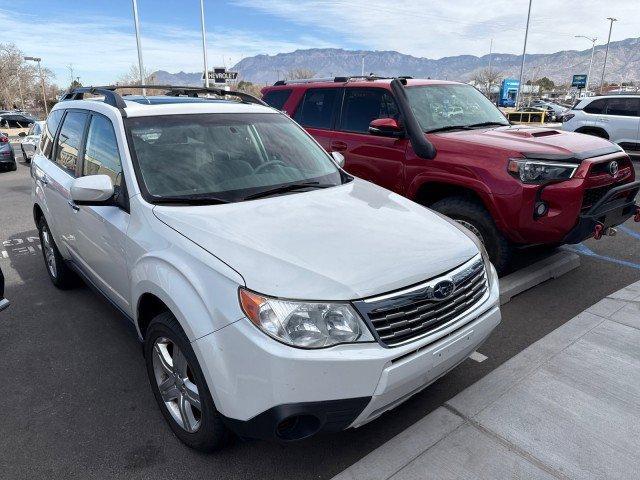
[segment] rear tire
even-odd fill
[[[147,329],[144,342],[145,360],[149,379],[154,396],[163,415],[173,432],[186,446],[204,452],[212,452],[220,449],[228,443],[231,435],[217,410],[201,369],[190,343],[172,312],[163,312],[154,318]],[[164,393],[160,393],[162,384]]]
[[[58,249],[52,236],[44,216],[40,216],[37,225],[44,259],[47,272],[53,284],[59,289],[66,290],[75,286],[77,282],[77,277],[73,271],[67,266]]]
[[[503,275],[507,271],[513,256],[514,247],[498,230],[491,216],[484,206],[476,201],[462,197],[451,197],[438,201],[429,207],[457,221],[477,235],[485,247],[491,261],[499,274]]]

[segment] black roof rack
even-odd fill
[[[274,86],[279,86],[291,84],[298,84],[313,83],[324,82],[345,83],[350,81],[359,80],[371,81],[378,80],[391,80],[394,78],[409,79],[413,78],[411,76],[389,77],[371,75],[338,76],[327,78],[317,78],[294,80],[279,80],[274,83]]]
[[[122,111],[127,106],[121,95],[114,90],[127,88],[134,89],[165,90],[164,96],[185,96],[199,99],[198,94],[212,94],[222,98],[231,97],[236,97],[243,103],[256,104],[268,106],[266,103],[250,94],[243,92],[213,88],[169,85],[109,85],[111,86],[87,87],[78,87],[66,93],[61,97],[61,101],[70,100],[82,100],[85,93],[104,96],[104,102],[121,110]]]

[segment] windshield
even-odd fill
[[[448,85],[415,86],[406,88],[406,93],[413,112],[423,131],[427,132],[452,126],[472,126],[484,124],[498,124],[505,125],[509,124],[502,113],[481,93],[470,85],[464,85],[452,84]]]
[[[279,188],[279,194],[300,190],[301,185],[319,188],[341,184],[343,179],[340,171],[325,152],[298,126],[282,114],[199,114],[134,117],[126,120],[141,185],[154,200],[213,198],[225,202],[239,201]],[[299,187],[287,190],[287,186]]]

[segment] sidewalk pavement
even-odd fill
[[[419,479],[640,479],[640,281],[607,297],[529,347],[416,423],[338,475],[333,480]]]

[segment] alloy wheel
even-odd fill
[[[50,273],[53,278],[57,278],[57,271],[55,253],[50,233],[47,227],[43,225],[41,232],[42,242],[42,246],[44,253],[46,264],[48,269]]]
[[[153,347],[152,362],[156,383],[163,401],[176,423],[187,432],[194,433],[200,428],[202,417],[202,408],[198,388],[193,379],[193,373],[185,356],[176,343],[165,337],[159,337],[155,342]]]

